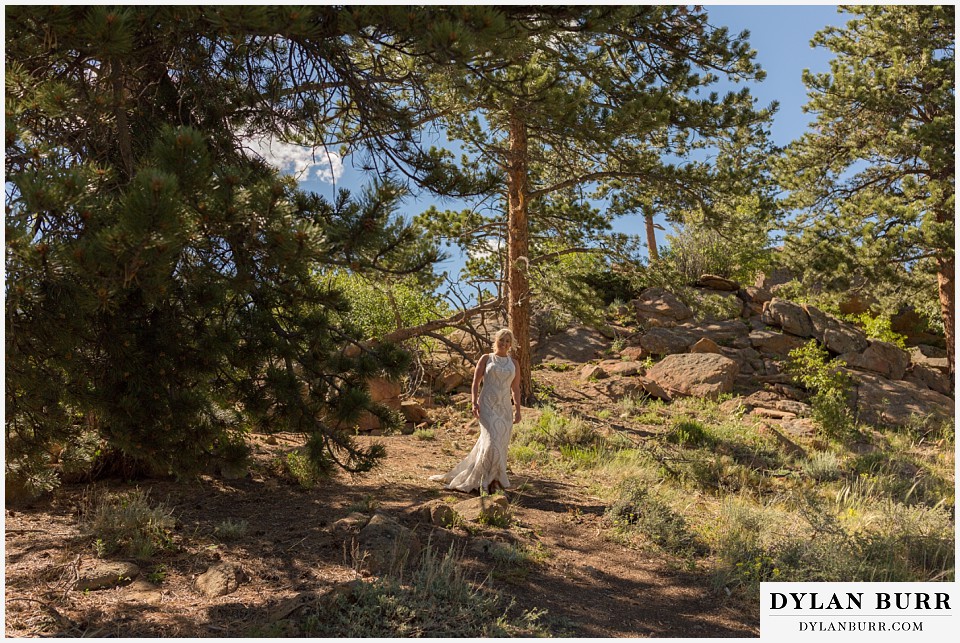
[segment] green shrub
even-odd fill
[[[689,419],[680,419],[674,423],[672,427],[666,436],[666,441],[685,447],[693,447],[706,446],[711,444],[715,441],[706,426],[697,420]]]
[[[841,477],[843,473],[838,457],[832,452],[819,451],[814,453],[807,459],[803,463],[803,469],[805,473],[815,480],[820,481],[830,481],[835,480]]]
[[[564,416],[551,407],[547,406],[542,411],[537,420],[532,423],[523,422],[518,426],[514,442],[519,445],[528,445],[536,441],[545,446],[557,448],[563,446],[581,446],[595,443],[600,438],[595,430],[581,418]]]
[[[214,529],[215,534],[221,541],[233,541],[241,539],[248,533],[249,525],[245,520],[234,521],[228,518],[217,525]]]
[[[646,481],[636,478],[628,478],[619,485],[615,501],[607,509],[606,516],[622,531],[638,531],[664,550],[674,554],[686,556],[704,553],[704,546],[694,534],[690,531],[684,518],[665,502],[652,493]]]
[[[326,468],[319,466],[306,455],[297,451],[288,453],[278,461],[281,475],[292,480],[305,489],[311,489],[321,482],[329,477],[329,472]]]
[[[524,464],[531,463],[544,464],[551,458],[545,446],[538,442],[533,441],[527,444],[511,444],[508,452],[509,460],[515,462]]]
[[[803,346],[791,351],[787,364],[787,371],[804,387],[815,392],[810,401],[812,408],[812,417],[822,432],[829,437],[844,439],[855,431],[854,419],[847,394],[851,384],[849,377],[839,370],[840,361],[836,359],[828,361],[829,353],[820,347],[816,340],[811,339]]]
[[[890,317],[886,315],[882,315],[872,316],[868,313],[862,313],[858,315],[850,315],[842,316],[845,320],[856,324],[862,327],[867,337],[873,339],[891,343],[903,349],[907,349],[905,341],[907,337],[892,330]]]
[[[110,493],[100,490],[92,491],[85,500],[82,515],[82,526],[95,540],[95,546],[99,555],[103,556],[117,553],[143,560],[148,559],[158,551],[172,546],[171,532],[176,522],[172,515],[172,510],[161,503],[151,508],[148,493],[139,489],[130,492]]]
[[[428,441],[435,440],[436,435],[434,429],[416,429],[412,435],[415,438],[422,441]]]

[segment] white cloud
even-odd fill
[[[344,172],[344,168],[341,156],[335,152],[326,150],[322,148],[313,148],[265,139],[247,141],[250,148],[270,164],[282,172],[292,174],[299,181],[306,181],[312,177],[326,183],[333,183],[341,178]]]
[[[498,237],[493,238],[489,238],[481,241],[479,247],[468,249],[469,256],[479,259],[484,259],[500,251],[503,247],[503,240]]]

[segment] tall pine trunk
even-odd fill
[[[509,154],[507,170],[508,205],[508,304],[507,309],[509,326],[515,338],[514,355],[520,370],[521,402],[528,404],[532,397],[530,330],[529,251],[528,188],[528,144],[526,122],[515,106],[509,115]]]
[[[955,257],[951,256],[938,258],[938,268],[937,277],[942,318],[943,319],[948,360],[949,373],[952,384],[955,380],[955,333],[954,329],[955,317]]]
[[[652,210],[647,210],[645,207],[644,214],[648,251],[648,259],[651,264],[659,261],[659,257],[655,231],[654,214]]]

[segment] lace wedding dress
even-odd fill
[[[468,492],[478,489],[484,490],[496,479],[504,489],[510,487],[507,475],[507,453],[513,427],[513,411],[511,386],[515,373],[515,365],[510,355],[501,357],[490,353],[484,373],[481,392],[478,398],[480,431],[479,439],[469,454],[447,474],[431,476],[429,479],[446,483],[446,488]]]

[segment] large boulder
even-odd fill
[[[860,419],[873,424],[887,426],[906,426],[918,421],[933,421],[954,417],[954,400],[944,395],[903,380],[890,380],[878,375],[857,372],[854,377],[857,381],[855,387],[857,408]]]
[[[639,344],[647,353],[655,355],[666,355],[686,352],[690,346],[696,339],[686,332],[675,329],[661,328],[652,328],[639,338]]]
[[[371,400],[376,403],[385,405],[395,410],[400,410],[401,402],[400,397],[402,390],[400,383],[395,381],[380,377],[376,377],[368,380],[368,388]]]
[[[790,351],[804,345],[804,340],[792,335],[770,331],[758,330],[750,333],[749,337],[752,347],[764,355],[770,355],[784,357],[788,356]]]
[[[670,355],[647,371],[646,377],[655,382],[670,395],[682,395],[715,398],[720,394],[731,392],[739,370],[736,362],[721,355],[705,353],[697,354],[690,353]]]
[[[910,351],[911,362],[914,364],[922,364],[929,367],[938,369],[945,374],[949,372],[949,368],[947,354],[946,350],[933,346],[920,344],[911,348]]]
[[[905,378],[905,380],[948,396],[954,395],[954,391],[951,385],[949,377],[939,369],[923,364],[913,364]]]
[[[534,353],[534,361],[538,363],[551,360],[556,360],[565,362],[584,363],[596,358],[606,349],[609,343],[600,333],[585,327],[574,327],[545,339]]]
[[[738,283],[729,279],[715,275],[707,274],[703,274],[698,280],[695,285],[699,287],[728,292],[737,292],[740,287]]]
[[[776,287],[788,283],[796,278],[795,274],[790,270],[782,267],[773,269],[769,274],[766,273],[758,275],[755,281],[754,286],[761,289],[771,290]]]
[[[679,322],[693,318],[693,311],[673,294],[661,288],[654,287],[644,290],[632,303],[636,310],[638,322],[645,325],[664,326],[672,326]]]
[[[869,340],[869,346],[861,353],[848,353],[840,356],[851,368],[874,372],[891,379],[902,379],[910,362],[910,354],[890,343],[876,340]]]
[[[766,289],[754,286],[747,286],[741,292],[747,309],[749,314],[758,315],[762,314],[764,304],[772,299],[773,295]]]
[[[814,329],[814,336],[829,350],[837,354],[852,353],[858,353],[867,348],[868,342],[864,332],[855,326],[843,322],[811,305],[804,305],[803,308],[807,313]]]
[[[786,332],[799,337],[813,337],[815,333],[813,325],[806,311],[798,304],[774,297],[764,307],[761,319],[764,323],[782,328]]]

